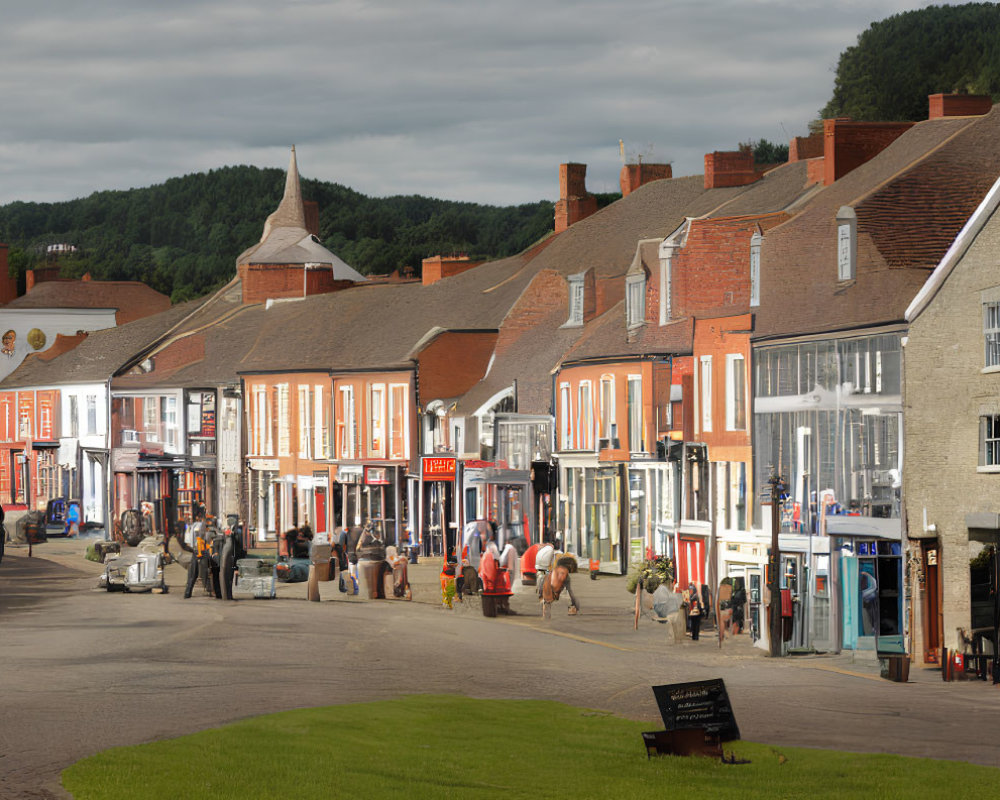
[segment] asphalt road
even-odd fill
[[[645,618],[633,631],[630,602],[621,578],[575,579],[583,614],[568,617],[564,599],[550,621],[542,621],[529,589],[513,598],[518,617],[485,619],[474,601],[452,611],[440,606],[434,564],[413,568],[414,601],[360,601],[323,586],[323,603],[306,603],[302,585],[282,586],[278,600],[217,601],[201,595],[184,601],[181,567],[168,568],[169,594],[121,595],[94,589],[101,566],[82,560],[82,542],[49,542],[28,559],[26,549],[8,548],[0,573],[0,798],[67,798],[59,780],[60,771],[80,758],[112,746],[140,743],[181,735],[254,715],[286,709],[379,699],[410,693],[456,693],[479,697],[548,699],[610,711],[661,726],[650,685],[719,677],[725,680],[743,738],[762,742],[955,759],[1000,767],[1000,749],[996,745],[1000,689],[980,682],[941,683],[940,673],[913,665],[909,684],[879,679],[876,663],[851,663],[850,656],[770,659],[741,635],[720,647],[709,632],[698,642],[669,643],[665,627]]]

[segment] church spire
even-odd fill
[[[277,209],[266,220],[261,241],[265,241],[273,229],[285,227],[306,229],[306,224],[304,206],[301,191],[299,174],[297,166],[295,149],[294,144],[291,149],[290,160],[283,197]]]

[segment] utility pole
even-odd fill
[[[771,527],[772,539],[768,563],[769,571],[768,587],[770,598],[768,621],[770,652],[770,657],[779,657],[781,653],[781,630],[782,626],[780,584],[780,561],[781,557],[779,544],[781,495],[785,488],[784,483],[778,475],[772,475],[768,482],[771,488]]]

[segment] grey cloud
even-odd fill
[[[591,2],[508,0],[502,3],[428,2],[285,2],[208,0],[163,4],[140,0],[78,4],[67,0],[36,8],[25,3],[4,19],[8,39],[0,53],[0,89],[8,110],[0,120],[0,201],[71,198],[99,189],[146,185],[172,176],[237,162],[284,167],[288,144],[298,143],[303,175],[346,183],[370,194],[418,193],[491,203],[525,202],[557,194],[556,166],[567,159],[588,162],[588,183],[594,191],[617,188],[619,137],[634,151],[673,162],[675,175],[701,172],[703,153],[753,138],[785,139],[801,133],[830,95],[837,56],[872,21],[920,4],[883,0],[839,4],[722,0],[695,2]]]

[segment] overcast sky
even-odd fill
[[[147,186],[181,175],[234,164],[285,168],[290,144],[295,144],[303,177],[339,182],[369,195],[410,194],[500,204],[558,198],[558,163],[586,162],[590,191],[617,191],[620,138],[630,159],[672,163],[674,176],[702,173],[705,152],[730,149],[751,138],[785,142],[805,129],[831,95],[837,58],[871,22],[929,3],[898,0],[654,0],[385,0],[300,0],[37,0],[4,4],[0,66],[0,202],[68,200],[99,190]]]

